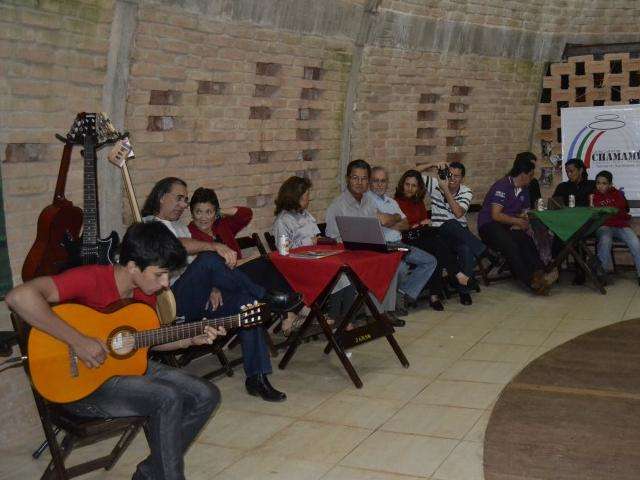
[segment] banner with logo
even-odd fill
[[[563,165],[570,158],[581,158],[588,169],[589,179],[595,179],[596,174],[603,169],[612,172],[614,185],[623,191],[631,206],[631,215],[640,216],[640,105],[566,108],[562,109],[561,121],[562,131],[562,153]],[[563,167],[563,180],[568,180]]]

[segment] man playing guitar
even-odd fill
[[[7,305],[29,324],[69,345],[74,354],[89,368],[100,368],[110,351],[103,341],[82,334],[55,314],[49,305],[61,302],[79,303],[97,309],[102,309],[119,300],[130,299],[155,306],[157,292],[169,287],[170,273],[186,266],[187,251],[167,227],[158,222],[133,224],[127,231],[123,241],[118,265],[89,265],[68,270],[60,275],[37,278],[15,288],[5,296]],[[80,416],[109,418],[132,416],[148,417],[148,441],[151,454],[139,464],[133,478],[139,480],[165,479],[180,480],[185,478],[183,457],[190,444],[203,427],[220,401],[220,393],[213,384],[180,370],[169,367],[150,361],[145,375],[114,376],[86,398],[64,405],[73,413]],[[183,348],[193,345],[211,344],[216,337],[226,333],[223,327],[205,326],[204,334],[155,347],[164,350]]]

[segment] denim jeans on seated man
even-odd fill
[[[204,317],[213,318],[232,315],[238,313],[243,305],[249,304],[264,297],[266,292],[263,288],[255,284],[242,272],[237,269],[228,269],[220,256],[212,252],[201,252],[174,283],[171,288],[176,298],[177,316],[184,316],[187,321],[198,321]],[[244,369],[247,377],[260,374],[270,374],[272,370],[268,347],[264,335],[264,329],[260,326],[240,330],[237,332],[241,341]],[[222,293],[223,303],[215,311],[209,305],[209,296],[214,287],[219,289]]]
[[[409,252],[403,259],[399,269],[398,282],[398,290],[402,292],[409,297],[411,301],[415,301],[429,280],[436,268],[437,264],[435,257],[421,249],[404,244],[401,240],[401,234],[399,230],[383,226],[382,230],[387,246],[407,248]],[[384,193],[379,193],[385,191],[375,183],[367,194],[375,204],[380,213],[397,216],[398,220],[395,224],[400,224],[406,217],[395,200]],[[378,167],[372,175],[373,181],[386,181],[386,172]]]
[[[613,240],[616,239],[623,241],[628,247],[633,258],[638,276],[640,277],[640,241],[634,230],[629,227],[620,228],[616,227],[602,226],[596,231],[597,239],[597,255],[605,271],[610,274],[613,270],[612,252],[611,254]]]
[[[184,480],[183,458],[186,451],[220,402],[220,393],[215,385],[181,370],[150,361],[146,373],[142,376],[118,376],[110,379],[92,394],[79,401],[65,405],[65,409],[76,415],[89,417],[110,418],[133,416],[148,417],[146,433],[151,450],[149,456],[139,464],[133,478],[135,480],[156,480],[161,479]]]
[[[456,219],[451,219],[442,223],[438,230],[440,236],[451,248],[457,255],[462,272],[470,278],[474,278],[476,265],[479,257],[486,251],[487,246],[466,227]],[[463,285],[459,285],[459,291],[463,293],[469,293],[469,288]]]

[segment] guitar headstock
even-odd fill
[[[93,113],[81,112],[76,117],[67,135],[67,139],[72,142],[79,145],[84,145],[88,136],[93,136],[97,148],[107,143],[113,143],[127,135],[118,132],[108,117],[103,113]]]
[[[125,138],[118,140],[112,149],[108,153],[107,157],[110,162],[116,166],[121,169],[125,167],[126,161],[135,157],[132,146],[128,138]]]
[[[240,320],[240,327],[243,328],[261,324],[268,319],[269,313],[267,304],[255,302],[251,304],[241,306],[241,311],[238,315]]]

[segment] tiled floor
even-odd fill
[[[482,480],[483,437],[492,406],[504,385],[528,362],[559,344],[591,329],[640,315],[640,297],[635,280],[631,276],[617,279],[605,297],[586,287],[571,287],[566,280],[547,298],[534,298],[506,282],[484,288],[472,307],[461,307],[455,299],[449,300],[443,313],[423,308],[407,317],[408,325],[396,334],[412,366],[407,370],[400,366],[384,339],[353,350],[352,359],[365,384],[360,391],[351,384],[334,356],[325,357],[320,343],[302,345],[286,371],[275,371],[271,381],[289,394],[286,404],[268,404],[244,394],[242,373],[215,381],[223,393],[223,404],[186,456],[187,478],[226,480],[272,479],[380,480],[428,478],[434,480]],[[0,453],[0,478],[21,480],[39,477],[46,460],[33,461],[29,453],[41,439],[37,437]],[[147,449],[141,434],[111,473],[101,472],[84,478],[128,479]],[[106,446],[87,447],[87,455]]]

